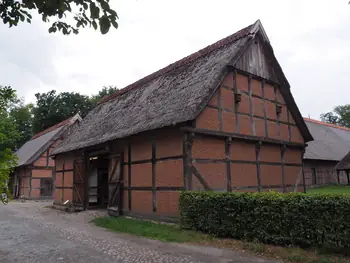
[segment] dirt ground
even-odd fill
[[[40,202],[28,201],[24,203],[13,201],[7,206],[0,204],[0,262],[33,262],[37,263],[44,262],[65,262],[84,263],[88,262],[143,263],[168,263],[172,262],[187,263],[271,263],[276,262],[255,257],[249,254],[236,252],[208,247],[165,243],[108,231],[89,223],[94,217],[104,215],[105,211],[86,211],[78,213],[67,213],[49,208],[50,202]]]

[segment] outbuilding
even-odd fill
[[[69,135],[72,130],[76,127],[81,120],[79,114],[76,115],[42,131],[36,134],[28,141],[16,151],[18,162],[10,179],[11,188],[13,196],[16,197],[22,196],[28,199],[52,199],[54,190],[53,180],[55,176],[54,171],[55,165],[55,161],[49,156],[60,140]]]
[[[132,84],[101,101],[83,120],[80,126],[52,152],[56,161],[56,186],[55,205],[69,202],[77,208],[107,207],[110,214],[117,215],[121,213],[137,216],[172,218],[179,215],[178,203],[180,190],[247,191],[265,191],[272,189],[283,192],[304,191],[303,156],[307,142],[313,139],[294,101],[289,84],[274,54],[272,47],[260,21],[253,24]]]

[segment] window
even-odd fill
[[[53,186],[52,179],[41,179],[40,182],[40,196],[45,197],[50,197],[52,196],[52,192]]]
[[[316,168],[311,168],[312,176],[312,184],[315,185],[317,184],[316,175]]]

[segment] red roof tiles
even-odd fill
[[[350,131],[350,128],[349,128],[342,126],[337,125],[324,122],[308,118],[305,118],[304,116],[304,120],[310,122],[316,123],[322,125],[336,128],[345,130]]]

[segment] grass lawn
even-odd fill
[[[307,191],[307,192],[312,194],[323,193],[333,193],[346,194],[350,194],[350,186],[340,185],[333,185],[331,186],[324,186],[313,188],[309,188]]]
[[[283,247],[275,246],[252,242],[236,240],[234,239],[221,239],[198,232],[185,230],[181,229],[178,225],[168,224],[163,224],[149,221],[134,219],[123,217],[99,217],[91,221],[96,225],[113,231],[126,233],[137,236],[159,240],[165,242],[188,243],[208,245],[220,248],[228,248],[237,251],[249,251],[254,254],[265,257],[282,260],[285,262],[298,263],[350,263],[349,259],[340,256],[323,254],[316,250],[304,250],[299,248]]]

